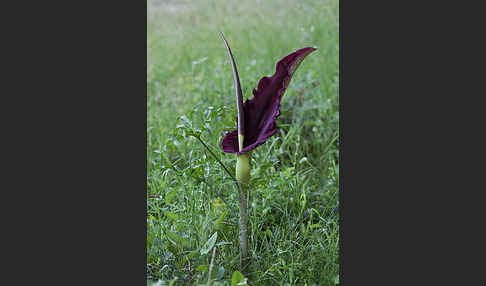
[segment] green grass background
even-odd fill
[[[236,115],[232,73],[225,47],[218,33],[222,30],[233,50],[246,100],[261,77],[273,75],[277,60],[300,48],[314,45],[318,50],[307,57],[296,72],[282,100],[280,117],[276,120],[280,131],[252,153],[249,214],[249,252],[252,262],[248,279],[251,285],[334,285],[338,283],[339,262],[338,258],[339,244],[338,204],[339,168],[339,122],[338,105],[339,45],[338,0],[266,1],[228,1],[218,0],[196,1],[162,1],[148,0],[147,42],[147,275],[149,280],[165,285],[206,285],[212,251],[207,252],[209,238],[217,232],[215,262],[211,277],[213,285],[230,285],[233,272],[238,269],[238,193],[230,178],[197,140],[187,134],[197,131],[227,167],[234,173],[235,155],[223,153],[219,145],[223,131],[235,130]]]

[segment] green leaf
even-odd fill
[[[234,243],[225,241],[221,241],[217,243],[216,246],[228,245],[232,245]]]
[[[205,255],[206,254],[213,248],[216,242],[217,238],[217,232],[215,232],[204,245],[202,249],[200,251],[201,255]]]
[[[197,267],[196,270],[196,271],[201,272],[209,271],[209,266],[207,265],[201,265]]]
[[[244,276],[238,271],[234,271],[233,275],[232,276],[232,286],[242,285],[246,285],[246,280]],[[239,284],[243,282],[245,284]]]
[[[168,231],[166,231],[166,233],[170,241],[171,241],[177,245],[185,246],[185,240],[180,236],[175,233]]]
[[[225,269],[223,266],[219,266],[218,269],[216,277],[217,281],[218,280],[222,279],[224,275]]]
[[[320,228],[323,226],[320,224],[314,224],[310,225],[310,228]]]
[[[339,275],[336,275],[335,279],[334,280],[334,284],[337,285],[339,284]]]
[[[220,229],[222,225],[222,223],[226,217],[227,213],[227,211],[224,211],[218,218],[215,225],[215,229]]]
[[[178,217],[177,215],[171,212],[167,211],[163,213],[166,214],[164,215],[171,219],[175,221],[177,221]]]
[[[191,259],[195,258],[199,256],[199,251],[195,250],[193,251],[191,251],[188,256],[189,259]]]
[[[176,277],[170,281],[169,286],[173,286],[176,280],[177,282],[178,278],[179,277]]]
[[[148,280],[147,282],[147,286],[165,286],[166,284],[167,283],[163,280],[159,280],[156,282]]]
[[[165,195],[165,201],[167,205],[170,205],[174,200],[175,198],[176,200],[177,191],[175,190],[173,190],[169,192]]]

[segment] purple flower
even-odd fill
[[[232,63],[237,97],[238,115],[238,129],[225,134],[221,144],[223,151],[229,153],[235,153],[239,155],[245,154],[260,145],[266,142],[266,140],[277,132],[277,127],[275,122],[280,113],[280,102],[283,95],[290,82],[293,75],[304,58],[317,49],[310,47],[302,48],[288,55],[279,61],[276,66],[276,71],[274,75],[270,77],[264,77],[260,79],[257,89],[252,90],[254,97],[242,103],[241,89],[235,63],[228,45],[223,37]],[[238,142],[238,134],[241,134],[244,139],[241,151]]]

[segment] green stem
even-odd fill
[[[239,231],[240,253],[240,271],[246,278],[248,274],[248,267],[249,263],[248,256],[248,225],[247,204],[248,200],[246,187],[243,186],[243,184],[240,184],[240,200],[239,227],[240,227]]]
[[[239,224],[240,228],[239,232],[240,250],[240,265],[241,273],[246,277],[248,277],[248,267],[249,263],[248,256],[248,225],[247,204],[248,200],[247,193],[247,188],[242,184],[240,184],[240,213]]]
[[[240,191],[240,216],[239,223],[240,261],[240,272],[245,276],[247,276],[247,268],[249,263],[248,258],[248,224],[247,207],[248,203],[247,192],[248,183],[250,176],[249,154],[237,155],[236,174],[237,183]],[[238,114],[238,122],[237,126],[238,134],[238,141],[239,151],[241,152],[243,148],[245,129],[244,122],[243,97],[236,65],[230,48],[222,32],[220,34],[225,44],[232,66]]]
[[[223,168],[229,176],[233,179],[237,186],[240,194],[239,240],[240,248],[240,271],[244,276],[248,278],[248,267],[249,263],[248,254],[248,216],[247,212],[248,200],[248,184],[250,176],[249,154],[237,155],[236,174],[236,178],[232,175],[226,167],[212,151],[209,147],[200,137],[194,136],[208,151],[213,157]]]
[[[250,176],[249,154],[237,155],[236,173],[236,177],[238,182],[240,194],[240,206],[239,229],[240,259],[240,271],[244,276],[248,278],[248,267],[249,263],[248,254],[248,216],[247,212],[248,200],[248,184]]]

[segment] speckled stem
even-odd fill
[[[250,262],[248,258],[248,217],[247,213],[248,197],[248,185],[250,174],[249,154],[237,155],[236,174],[236,178],[238,182],[240,194],[240,206],[239,229],[240,257],[240,271],[246,278],[248,273],[248,266]]]
[[[236,179],[238,183],[240,195],[239,239],[240,249],[240,272],[247,278],[249,261],[248,256],[248,217],[247,213],[248,199],[248,185],[250,174],[249,154],[244,154],[242,155],[237,155],[236,172]],[[244,135],[245,133],[243,103],[243,98],[237,68],[230,48],[222,32],[220,34],[225,44],[232,66],[238,115],[238,124],[237,122],[239,152],[243,149]]]

